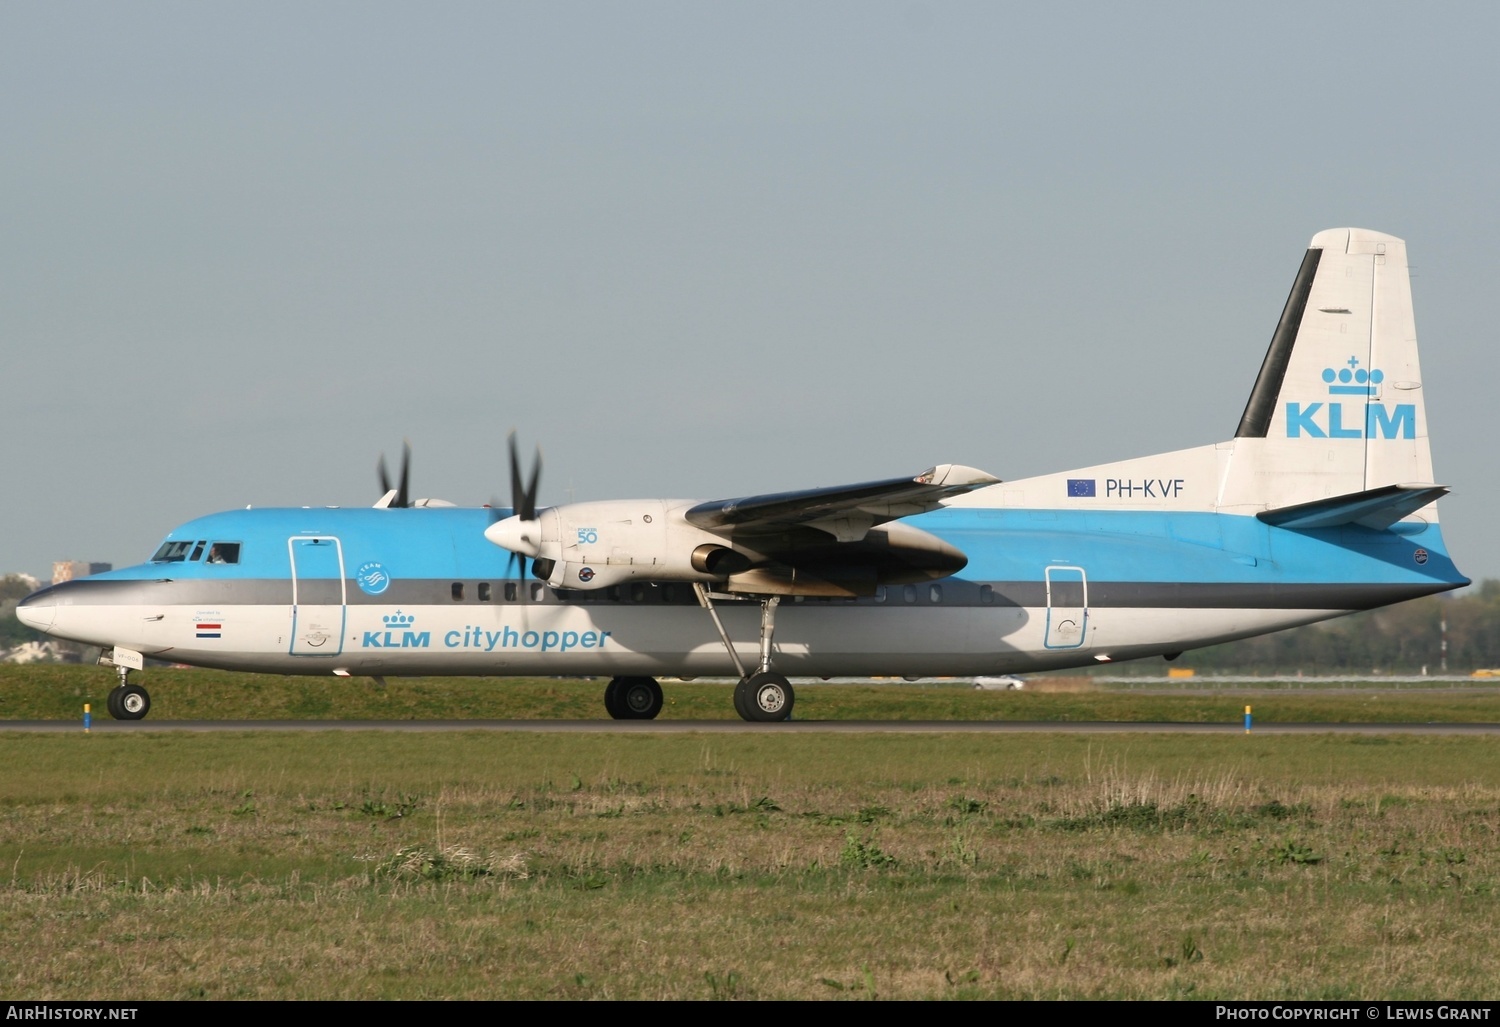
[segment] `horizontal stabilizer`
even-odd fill
[[[1433,485],[1389,485],[1369,490],[1266,511],[1257,515],[1259,519],[1274,526],[1295,530],[1335,527],[1345,525],[1358,525],[1375,530],[1382,530],[1448,493],[1448,487]]]

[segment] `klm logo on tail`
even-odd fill
[[[1358,358],[1351,356],[1346,367],[1336,370],[1326,367],[1321,374],[1331,396],[1362,396],[1366,402],[1321,401],[1304,405],[1296,402],[1286,403],[1287,438],[1356,439],[1361,438],[1414,439],[1416,429],[1416,410],[1414,404],[1386,404],[1373,401],[1384,378],[1384,372],[1379,369],[1367,370],[1361,367]]]

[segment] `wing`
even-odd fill
[[[1000,479],[971,467],[944,463],[913,477],[705,502],[686,510],[685,517],[690,524],[717,534],[740,537],[779,533],[798,527],[817,529],[842,542],[860,542],[874,525],[935,509],[946,499],[998,483]]]

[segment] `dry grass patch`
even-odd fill
[[[629,998],[1484,997],[1492,988],[1500,862],[1500,748],[1487,739],[1399,740],[1379,746],[1325,738],[1272,739],[872,737],[747,738],[313,735],[244,736],[85,739],[0,736],[0,755],[14,768],[0,794],[0,957],[12,994],[29,998],[374,997]]]

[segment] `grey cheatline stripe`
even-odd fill
[[[1222,608],[1337,610],[1366,609],[1450,590],[1453,583],[1435,579],[1397,583],[1207,583],[1088,581],[1089,608]],[[71,582],[49,590],[59,606],[173,605],[212,608],[291,605],[290,581],[283,579],[237,579],[232,582],[185,578],[181,580]],[[529,599],[534,582],[518,583],[518,602],[505,600],[505,580],[491,581],[491,602],[478,602],[476,580],[465,581],[464,601],[452,600],[452,579],[397,581],[379,596],[367,596],[350,581],[346,591],[349,606],[447,606],[471,608],[548,605],[577,605],[585,608],[697,606],[689,586],[673,582],[669,600],[661,587],[643,587],[641,600],[632,600],[634,585],[619,588],[620,600],[611,600],[606,591],[558,593],[542,585],[540,600]],[[1046,585],[1038,581],[985,582],[948,580],[932,583],[941,587],[941,602],[929,602],[928,584],[916,585],[918,600],[914,607],[1040,608],[1047,605]],[[785,608],[833,609],[879,605],[904,609],[903,586],[887,586],[887,599],[811,600]],[[1077,606],[1083,602],[1078,582],[1053,583],[1053,601],[1056,606]]]
[[[1312,248],[1307,251],[1275,331],[1269,348],[1234,437],[1266,437],[1289,363],[1321,257],[1322,249]]]

